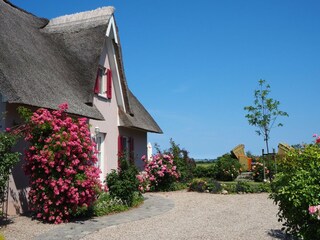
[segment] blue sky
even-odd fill
[[[115,16],[119,29],[124,58],[125,69],[129,87],[153,116],[164,131],[163,135],[149,134],[149,141],[158,143],[161,148],[168,148],[170,137],[190,152],[190,156],[196,158],[214,158],[228,152],[234,147],[242,142],[253,154],[260,154],[264,144],[262,137],[256,135],[254,127],[248,125],[243,107],[253,103],[253,91],[257,87],[259,79],[265,79],[271,86],[271,96],[281,102],[280,109],[288,112],[290,117],[279,119],[285,126],[271,130],[270,146],[275,149],[280,141],[290,144],[311,143],[313,133],[320,133],[320,113],[318,109],[320,82],[320,2],[316,0],[270,0],[266,1],[246,0],[242,1],[232,0],[203,0],[199,1],[183,0],[137,0],[133,1],[115,0],[64,0],[11,0],[14,4],[38,16],[50,18],[111,5],[116,7]]]

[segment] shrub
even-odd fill
[[[121,199],[116,197],[112,197],[108,192],[101,192],[101,193],[98,198],[93,205],[93,215],[97,216],[101,216],[109,214],[115,212],[119,212],[124,211],[128,209],[128,207]]]
[[[241,167],[241,165],[238,160],[234,158],[229,154],[225,154],[222,156],[217,158],[216,165],[215,163],[216,173],[216,179],[222,181],[232,181],[239,175],[239,171]]]
[[[177,166],[175,165],[174,158],[172,155],[158,153],[158,154],[152,156],[152,160],[148,161],[144,155],[142,159],[145,163],[145,171],[146,172],[136,177],[139,179],[140,183],[139,189],[142,191],[168,191],[172,189],[174,183],[178,180],[180,176],[177,170]]]
[[[238,181],[236,184],[235,191],[238,193],[242,192],[245,193],[252,193],[253,191],[253,190],[251,186],[248,182],[244,181]]]
[[[197,165],[193,172],[194,173],[194,177],[199,178],[215,178],[216,174],[216,171],[215,164],[213,163],[208,166]]]
[[[179,144],[176,144],[171,138],[170,140],[170,144],[171,146],[169,150],[165,152],[165,154],[174,156],[173,157],[173,161],[174,161],[180,176],[180,181],[185,182],[186,182],[190,181],[193,177],[193,172],[196,166],[194,159],[190,158],[189,155],[188,151],[185,150],[180,148]]]
[[[278,173],[271,185],[272,191],[270,196],[279,207],[279,213],[278,211],[279,220],[283,222],[287,232],[304,239],[319,239],[320,233],[320,220],[308,212],[309,206],[315,206],[320,204],[320,176],[319,172],[320,166],[320,147],[317,145],[308,145],[301,149],[295,149],[288,152],[285,158],[279,163],[283,172]]]
[[[217,181],[213,179],[212,178],[209,182],[208,180],[207,186],[207,190],[211,193],[220,193],[223,189],[222,190],[222,185]]]
[[[257,182],[247,181],[238,181],[236,182],[225,182],[221,183],[223,189],[227,191],[229,192],[227,193],[240,193],[238,192],[247,193],[255,193],[270,192],[270,183]]]
[[[7,132],[6,133],[2,132],[0,134],[0,206],[4,200],[5,195],[7,190],[7,184],[9,179],[10,171],[19,160],[19,155],[21,154],[14,152],[12,152],[12,148],[16,142],[16,136]],[[0,215],[2,215],[2,212],[0,212]]]
[[[125,159],[124,158],[120,158],[119,163],[120,161],[120,166],[118,172],[114,169],[111,173],[107,174],[106,180],[108,188],[109,188],[110,196],[114,198],[118,198],[120,199],[126,204],[130,207],[133,203],[134,197],[135,192],[138,192],[139,186],[139,182],[137,178],[138,171],[134,164],[130,163]]]
[[[66,222],[73,216],[82,212],[93,204],[101,187],[99,176],[100,171],[95,165],[97,159],[94,153],[94,144],[91,140],[90,136],[89,127],[85,118],[72,119],[65,112],[68,108],[67,104],[61,104],[58,111],[51,111],[42,108],[33,113],[30,117],[23,116],[27,121],[26,125],[25,138],[31,144],[26,152],[26,157],[25,172],[30,178],[29,205],[31,210],[36,213],[36,218],[44,221],[57,223]],[[26,110],[20,112],[26,113]]]
[[[207,190],[207,184],[206,180],[202,179],[193,179],[191,183],[190,182],[189,191],[204,192]]]
[[[259,182],[263,182],[264,180],[263,165],[263,161],[261,158],[257,158],[252,164],[252,166],[251,170],[253,174],[252,174],[254,181]],[[265,162],[264,161],[265,176],[266,180],[272,181],[275,173],[275,163],[273,159],[269,158],[266,157]]]
[[[198,178],[200,179],[193,179],[189,186],[189,191],[204,192],[216,193],[220,193],[222,191],[222,187],[220,183],[217,181],[213,179],[205,179]]]

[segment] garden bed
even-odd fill
[[[193,191],[200,192],[229,194],[242,193],[253,193],[270,192],[270,185],[271,184],[267,183],[248,181],[218,181],[213,179],[205,178],[196,178],[191,182],[189,187],[189,191]]]

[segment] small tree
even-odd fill
[[[279,127],[284,125],[280,122],[275,126],[275,122],[279,116],[288,116],[287,113],[278,109],[280,102],[271,98],[268,98],[269,93],[271,92],[269,83],[268,85],[265,80],[259,79],[259,89],[254,91],[254,98],[255,98],[253,106],[247,106],[243,108],[249,113],[245,116],[248,120],[249,124],[258,128],[259,129],[255,132],[259,135],[264,135],[264,140],[266,145],[267,153],[269,153],[269,144],[270,132],[272,128],[278,126]]]

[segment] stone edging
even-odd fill
[[[34,238],[34,240],[73,240],[80,239],[84,237],[89,234],[104,228],[129,222],[143,219],[148,218],[165,213],[173,208],[174,204],[173,200],[149,193],[150,194],[145,194],[145,201],[140,207],[130,210],[129,211],[107,216],[94,218],[89,220],[69,223],[57,228],[51,230]]]

